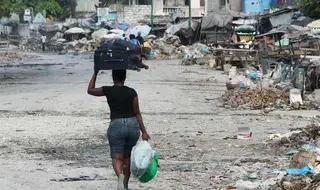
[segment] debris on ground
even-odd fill
[[[22,59],[22,55],[17,53],[11,52],[3,52],[5,53],[0,53],[0,59]]]
[[[49,181],[60,182],[66,182],[83,181],[92,181],[103,180],[107,180],[106,178],[99,175],[97,174],[96,174],[89,176],[85,176],[81,175],[76,177],[68,177],[56,179],[52,179]]]
[[[245,88],[240,88],[236,89],[233,89],[228,91],[223,95],[221,99],[223,102],[225,107],[227,108],[231,108],[231,107],[235,108],[240,107],[252,109],[260,109],[270,107],[282,108],[286,108],[288,104],[288,94],[278,89],[274,88],[263,89],[261,88],[251,88],[253,89]]]
[[[280,147],[300,148],[302,146],[307,143],[315,143],[320,145],[320,143],[317,141],[320,137],[320,126],[315,124],[310,124],[305,127],[301,128],[297,128],[291,129],[291,131],[274,139],[273,140],[272,142]]]
[[[233,165],[226,173],[228,179],[233,181],[233,187],[228,187],[227,189],[247,190],[250,189],[267,189],[272,190],[276,189],[283,190],[314,190],[320,188],[320,143],[319,139],[320,135],[320,125],[314,123],[301,128],[295,128],[289,133],[282,135],[278,134],[270,135],[268,146],[265,150],[280,150],[280,154],[284,156],[278,158],[282,164],[277,163],[277,166],[273,166],[267,163],[258,163],[256,162],[250,166],[243,166],[243,160],[235,161]],[[271,167],[280,167],[278,170]]]
[[[180,59],[182,56],[182,52],[180,48],[180,40],[178,36],[170,35],[169,35],[162,38],[153,40],[151,42],[151,46],[154,50],[154,57],[157,59]]]
[[[23,49],[21,50],[28,51],[37,51],[42,49],[42,44],[40,36],[39,38],[35,37],[33,37],[28,39],[27,40],[22,42],[20,46]]]
[[[286,175],[281,178],[278,182],[276,187],[285,190],[312,190],[320,188],[320,167],[319,163],[320,159],[320,144],[319,140],[320,134],[320,126],[317,124],[311,124],[301,128],[295,128],[290,132],[286,134],[282,135],[278,135],[274,138],[271,139],[270,144],[274,148],[282,150],[281,152],[286,151],[284,155],[292,156],[290,160],[287,164]]]

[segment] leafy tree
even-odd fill
[[[68,17],[73,16],[74,18],[75,14],[75,10],[77,5],[77,1],[75,0],[56,0],[62,8],[62,12],[58,15],[57,14],[57,18],[62,19],[62,20]]]
[[[128,5],[130,0],[100,0],[100,7],[108,7],[112,4],[124,4]]]
[[[38,13],[38,12],[42,13],[45,10],[47,14],[60,19],[63,19],[69,16],[73,11],[73,14],[76,6],[76,0],[0,0],[0,16],[7,16],[11,13],[15,13],[20,15],[21,17],[24,13],[24,9],[27,8],[31,8],[34,14]]]
[[[320,0],[298,0],[297,5],[300,10],[306,15],[313,18],[320,18]]]
[[[11,13],[10,12],[8,9],[10,2],[9,0],[0,0],[0,17],[7,16]]]

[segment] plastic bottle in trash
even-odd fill
[[[234,78],[237,74],[237,67],[233,66],[230,68],[229,74],[229,78]]]

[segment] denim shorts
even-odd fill
[[[110,151],[111,157],[112,157],[117,154],[119,154],[129,156],[131,155],[131,151],[132,149],[136,144],[139,138],[140,134],[140,130],[139,125],[135,117],[131,118],[123,118],[115,119],[111,120],[107,133],[108,141],[109,141]]]

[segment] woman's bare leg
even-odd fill
[[[124,176],[122,172],[123,168],[123,155],[119,154],[118,155],[114,155],[112,159],[112,164],[115,172],[118,178],[117,190],[123,190],[125,186],[124,185]]]
[[[115,154],[117,155],[112,156],[112,162],[113,168],[115,172],[118,177],[121,175],[119,174],[122,174],[123,163],[124,159],[123,155],[119,154]]]
[[[126,155],[125,154],[123,161],[123,166],[124,182],[124,186],[127,190],[128,189],[128,185],[131,173],[130,170],[130,156]]]

